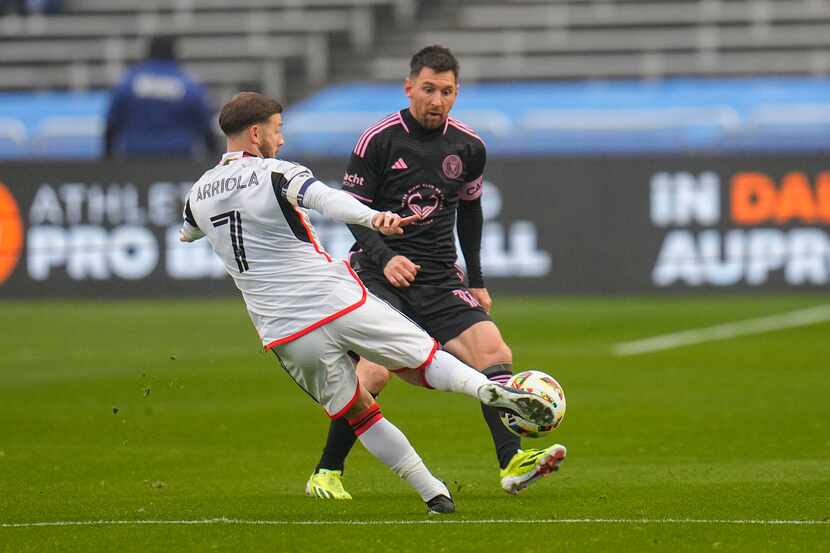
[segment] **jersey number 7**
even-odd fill
[[[211,217],[210,220],[215,228],[230,223],[230,237],[237,265],[240,273],[245,272],[249,267],[245,255],[243,241],[241,215],[238,211],[229,211]]]

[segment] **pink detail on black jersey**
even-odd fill
[[[395,118],[399,114],[393,114],[388,116],[367,128],[360,136],[353,151],[355,154],[369,134],[377,128],[387,123]]]
[[[433,195],[425,199],[422,194],[419,192],[408,196],[407,201],[407,205],[411,211],[421,219],[426,219],[441,206],[441,199],[437,196]],[[423,202],[425,201],[424,205],[418,204],[419,201]]]
[[[388,117],[365,131],[361,136],[353,152],[360,157],[364,157],[369,144],[374,137],[385,129],[398,124],[404,124],[398,112]]]
[[[494,375],[488,378],[492,381],[503,385],[507,385],[510,380],[512,376],[511,374],[501,374],[497,375]]]
[[[387,123],[373,131],[366,139],[362,145],[356,153],[361,158],[365,156],[369,145],[372,139],[386,129],[394,126],[400,123],[400,121],[392,121]]]
[[[445,176],[449,179],[457,179],[463,172],[463,163],[458,155],[454,154],[450,154],[445,157],[442,163],[442,170]]]
[[[469,134],[473,135],[478,136],[474,129],[468,125],[455,118],[450,116],[447,121],[460,129],[465,130]]]
[[[390,167],[393,169],[399,170],[403,170],[408,169],[408,165],[406,163],[402,158],[398,158],[398,160]]]
[[[469,201],[477,199],[482,195],[483,187],[482,185],[483,181],[483,175],[468,183],[465,183],[463,187],[459,191],[458,195],[461,200]]]
[[[470,127],[462,123],[455,118],[449,117],[448,120],[448,124],[461,131],[479,140],[484,144],[484,140]]]
[[[472,307],[480,307],[480,304],[474,296],[468,290],[462,289],[457,289],[452,291],[453,296],[454,295]]]

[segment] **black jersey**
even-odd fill
[[[389,250],[365,256],[360,262],[381,271],[392,255],[403,255],[421,267],[416,282],[427,282],[443,279],[455,273],[454,266],[457,256],[453,230],[460,201],[475,201],[481,196],[486,153],[483,141],[472,129],[450,116],[443,127],[425,130],[413,117],[407,108],[369,127],[358,140],[343,180],[343,189],[377,210],[394,212],[402,216],[417,214],[423,218],[405,228],[405,235],[381,237]],[[355,249],[360,249],[362,244],[355,244]]]

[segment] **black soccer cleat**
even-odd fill
[[[431,515],[436,514],[449,514],[455,512],[455,505],[452,499],[444,495],[439,495],[426,502],[427,508],[427,514]]]

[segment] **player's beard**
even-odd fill
[[[278,151],[278,147],[274,144],[265,142],[260,146],[260,150],[264,158],[275,158]]]
[[[446,119],[446,115],[444,114],[426,112],[422,115],[422,119],[420,122],[422,126],[428,129],[435,129],[441,127],[444,123]]]

